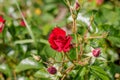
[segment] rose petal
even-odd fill
[[[71,36],[67,36],[66,38],[66,42],[64,47],[63,50],[65,52],[66,52],[70,50],[70,45],[72,38]]]

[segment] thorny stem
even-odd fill
[[[74,14],[72,12],[71,16],[72,14],[73,22],[73,32],[75,36],[76,47],[76,51],[77,57],[76,55],[77,61],[79,57],[77,56],[79,56],[78,51],[78,41],[77,32],[76,19]]]
[[[65,55],[67,58],[68,59],[75,65],[76,65],[69,57],[66,52]]]
[[[17,80],[16,76],[16,72],[14,70],[13,72],[14,80]]]
[[[72,65],[66,69],[61,79],[61,80],[65,80],[64,79],[71,70],[73,70],[74,66],[75,65]]]
[[[86,38],[89,39],[100,38],[104,38],[108,35],[106,34],[108,33],[104,34],[100,36],[93,36]]]
[[[71,70],[73,70],[73,69],[75,65],[75,63],[71,60],[67,54],[67,53],[62,52],[63,56],[63,58],[62,62],[64,62],[66,56],[68,60],[69,59],[73,64],[64,71],[63,76],[61,80],[65,80],[64,79]],[[62,68],[64,64],[65,63],[62,63]],[[60,69],[60,71],[61,71],[61,70]]]
[[[80,48],[80,54],[78,56],[78,62],[80,60],[83,53],[83,47],[81,43]]]
[[[60,73],[62,70],[64,65],[65,59],[65,55],[64,54],[66,53],[62,52],[62,62],[63,62],[59,69]]]
[[[75,36],[76,48],[76,52],[77,56],[76,57],[78,61],[78,54],[79,56],[78,51],[77,45],[78,47],[78,42],[77,33],[76,35],[77,31],[76,20],[76,14],[74,14],[73,9],[71,7],[70,1],[68,0],[66,0],[68,6],[72,17],[73,19],[73,25],[72,29]]]
[[[0,78],[1,80],[5,80],[2,74],[0,72]]]
[[[71,7],[70,8],[71,5],[69,1],[70,0],[66,0],[68,6],[71,14],[73,13]]]
[[[2,36],[3,44],[5,44],[4,32],[3,30]]]
[[[88,27],[85,32],[84,37],[85,42],[86,42],[86,38],[87,38],[88,31],[90,31],[90,28],[94,19],[94,17],[92,15],[90,18],[90,25],[89,23]]]

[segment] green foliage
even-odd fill
[[[18,65],[15,70],[17,72],[19,72],[30,69],[38,69],[43,68],[43,65],[40,63],[39,63],[32,58],[25,58],[27,59],[23,59]]]
[[[4,17],[6,21],[4,29],[2,33],[0,33],[0,80],[12,80],[16,78],[18,80],[22,78],[24,80],[60,80],[66,73],[65,80],[116,80],[114,77],[116,73],[120,73],[120,65],[119,61],[120,47],[120,9],[118,0],[104,0],[104,3],[101,5],[96,5],[96,0],[93,0],[93,2],[89,2],[88,0],[79,0],[80,6],[80,10],[74,12],[75,16],[78,13],[82,14],[82,19],[87,19],[92,16],[93,20],[87,20],[91,23],[88,25],[85,21],[77,20],[77,35],[78,45],[77,49],[79,54],[83,53],[79,60],[77,61],[76,45],[75,44],[76,40],[74,34],[72,32],[72,28],[73,26],[71,21],[69,21],[70,12],[71,11],[67,10],[68,6],[66,2],[68,0],[17,0],[18,8],[14,2],[10,0],[0,0],[0,14]],[[63,54],[52,49],[49,44],[48,39],[49,34],[56,25],[65,29],[67,33],[72,33],[67,35],[72,36],[72,49],[64,55]],[[101,53],[99,57],[93,57],[92,53],[92,48],[101,48]],[[58,72],[54,75],[49,74],[46,69],[50,66],[55,66]],[[25,26],[21,26],[20,23],[23,18],[27,25]],[[70,0],[72,9],[74,6],[74,1]],[[91,26],[92,30],[88,30],[88,26]],[[115,62],[117,61],[119,62],[116,65]],[[85,39],[86,35],[88,39]],[[20,11],[17,9],[20,8]],[[74,65],[74,67],[70,66]],[[19,14],[22,13],[23,15]]]
[[[8,65],[4,63],[0,65],[0,72],[4,73],[5,75],[10,77],[11,75],[11,71]]]

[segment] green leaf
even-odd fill
[[[101,67],[97,66],[91,66],[92,72],[93,72],[103,80],[109,80],[109,78],[107,74]]]
[[[90,78],[90,80],[95,80],[95,76],[91,75]]]
[[[29,80],[27,77],[21,76],[17,78],[19,79],[17,80]]]
[[[75,78],[75,80],[85,80],[85,77],[84,77],[86,73],[86,69],[87,71],[86,67],[81,67],[77,74]]]
[[[108,78],[109,77],[96,71],[92,71],[103,80],[111,80]]]
[[[49,57],[53,57],[54,59],[56,52],[56,51],[51,48],[51,47],[47,45],[48,46],[45,46],[44,50],[48,58]]]
[[[84,76],[86,73],[86,68],[85,67],[81,70],[80,75],[80,76]]]
[[[59,62],[62,61],[62,53],[56,53],[55,60]]]
[[[76,59],[76,55],[75,48],[73,50],[72,48],[69,54],[68,54],[71,60],[75,60]]]
[[[38,71],[33,75],[37,78],[49,78],[49,74],[46,70],[42,69]]]
[[[49,24],[45,25],[42,29],[43,29],[43,35],[47,35],[50,30],[50,28],[51,28]]]
[[[23,59],[16,68],[15,71],[18,72],[19,72],[30,69],[36,69],[43,68],[43,65],[40,63],[39,63],[32,58],[30,56],[29,58]]]
[[[98,72],[102,74],[107,75],[106,73],[101,67],[97,66],[91,66],[91,69]]]
[[[12,75],[10,73],[10,69],[7,64],[4,63],[0,65],[0,72],[1,72],[7,76],[8,76]]]

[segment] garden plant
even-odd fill
[[[120,0],[0,0],[0,80],[120,80],[120,16]]]

